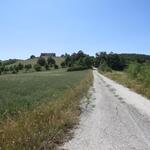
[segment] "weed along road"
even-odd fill
[[[90,102],[88,106],[85,107],[85,104],[82,106],[83,112],[81,116],[79,125],[74,130],[74,134],[72,139],[64,144],[63,149],[68,150],[150,150],[150,103],[147,99],[124,87],[98,73],[97,70],[93,70],[94,78],[94,82],[92,87],[89,92],[90,98],[89,97]]]

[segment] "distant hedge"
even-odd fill
[[[68,73],[70,71],[79,71],[89,69],[88,67],[80,66],[74,66],[67,69]]]

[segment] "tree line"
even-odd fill
[[[129,67],[129,65],[134,64],[142,64],[140,65],[146,64],[150,64],[150,57],[149,55],[133,54],[118,54],[111,52],[112,53],[100,52],[96,53],[96,56],[91,56],[85,53],[81,50],[80,49],[77,53],[67,54],[67,53],[60,56],[64,58],[64,59],[65,60],[60,63],[61,68],[67,68],[68,71],[75,71],[89,69],[93,67],[93,66],[99,68],[103,71],[111,71],[113,70],[122,71]],[[59,67],[56,63],[55,59],[52,57],[50,56],[46,58],[44,57],[39,57],[36,63],[37,64],[31,65],[33,64],[27,64],[25,65],[20,62],[17,66],[17,64],[14,65],[12,64],[17,62],[17,59],[0,62],[0,74],[11,73],[16,73],[20,71],[21,70],[25,70],[23,71],[27,72],[34,69],[35,71],[50,70],[51,68],[58,69]],[[30,59],[32,59],[36,58],[33,54],[32,56],[31,54]]]

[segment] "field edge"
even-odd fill
[[[78,85],[72,89],[67,90],[61,99],[61,100],[56,101],[52,101],[46,104],[44,104],[38,107],[32,111],[24,113],[16,120],[15,121],[8,118],[6,121],[1,123],[0,126],[0,149],[8,149],[6,150],[12,149],[10,150],[17,149],[56,149],[58,145],[62,144],[65,138],[68,134],[70,129],[76,124],[77,124],[79,120],[80,110],[80,100],[87,94],[88,90],[91,85],[93,81],[93,74],[91,70],[89,70],[85,78],[81,81],[79,85]]]

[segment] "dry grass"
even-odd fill
[[[80,100],[87,92],[92,82],[93,77],[92,75],[92,71],[89,71],[85,79],[81,81],[79,85],[74,88],[67,91],[65,93],[61,100],[53,101],[50,102],[42,105],[32,111],[28,112],[25,113],[20,115],[17,120],[12,120],[8,118],[6,121],[1,123],[0,128],[0,148],[4,150],[25,150],[36,149],[34,150],[41,149],[56,149],[58,145],[62,143],[64,138],[67,134],[68,133],[68,129],[72,128],[78,121],[78,117],[80,113]]]
[[[104,75],[111,79],[116,81],[121,84],[122,84],[127,87],[138,93],[143,95],[144,96],[148,98],[150,98],[150,87],[145,85],[144,82],[141,82],[135,79],[131,78],[126,74],[128,73],[123,72],[119,72],[113,71],[112,73],[108,73],[107,71],[107,73],[103,73]]]

